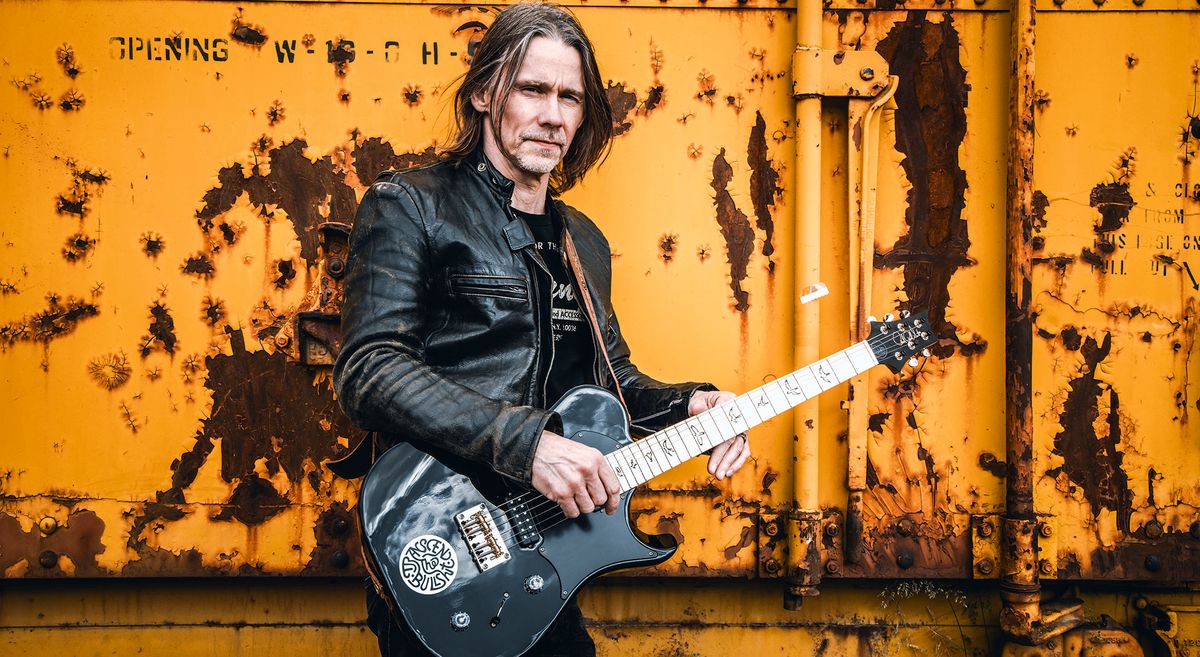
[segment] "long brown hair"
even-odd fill
[[[499,136],[501,119],[519,68],[534,37],[554,38],[579,52],[582,61],[584,88],[584,118],[563,160],[550,175],[550,187],[557,194],[577,184],[587,171],[607,155],[612,139],[612,112],[595,59],[593,46],[574,17],[563,8],[549,4],[520,3],[512,5],[500,12],[473,54],[471,65],[456,93],[455,100],[456,133],[443,155],[449,160],[462,160],[479,148],[482,144],[484,115],[470,103],[474,95],[490,96],[490,120],[493,133]]]

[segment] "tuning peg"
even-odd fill
[[[919,363],[918,358],[914,357],[909,359],[908,364],[908,365],[912,367],[916,367]]]
[[[901,318],[906,319],[912,314],[909,310],[904,310],[902,311],[901,312]]]
[[[890,314],[885,314],[884,319],[885,322],[891,322],[895,320],[894,315]]]
[[[873,315],[869,315],[867,319],[868,323],[875,323],[879,320]]]
[[[925,357],[929,357],[931,354],[930,350],[926,348],[921,351],[921,355]]]

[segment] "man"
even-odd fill
[[[381,176],[363,198],[352,234],[343,308],[344,344],[333,374],[338,397],[348,416],[363,428],[380,433],[385,443],[406,440],[483,464],[519,484],[532,486],[573,518],[602,508],[611,514],[618,508],[619,481],[599,451],[564,438],[556,414],[547,410],[568,389],[589,383],[621,392],[634,426],[659,429],[734,397],[702,383],[664,384],[644,375],[632,364],[610,301],[611,254],[602,233],[587,217],[553,197],[574,185],[606,154],[611,138],[612,116],[590,42],[573,16],[552,5],[517,4],[501,12],[478,47],[456,98],[457,135],[441,162],[425,168]],[[595,649],[572,602],[530,655],[591,655]],[[368,591],[369,620],[384,656],[426,654],[393,620],[373,590]],[[716,446],[709,457],[709,471],[721,480],[741,467],[750,453],[744,435]],[[593,320],[575,275],[581,274],[595,312]],[[569,235],[578,252],[578,273],[566,243]]]

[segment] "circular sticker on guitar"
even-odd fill
[[[399,559],[400,570],[403,581],[414,592],[424,595],[430,595],[442,592],[453,582],[457,574],[457,555],[447,540],[435,535],[422,535],[411,540],[402,550]]]

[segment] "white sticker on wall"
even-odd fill
[[[422,595],[431,595],[439,593],[449,587],[456,577],[458,565],[457,556],[452,546],[444,539],[435,535],[422,535],[411,540],[401,551],[399,562],[402,579],[411,590]]]

